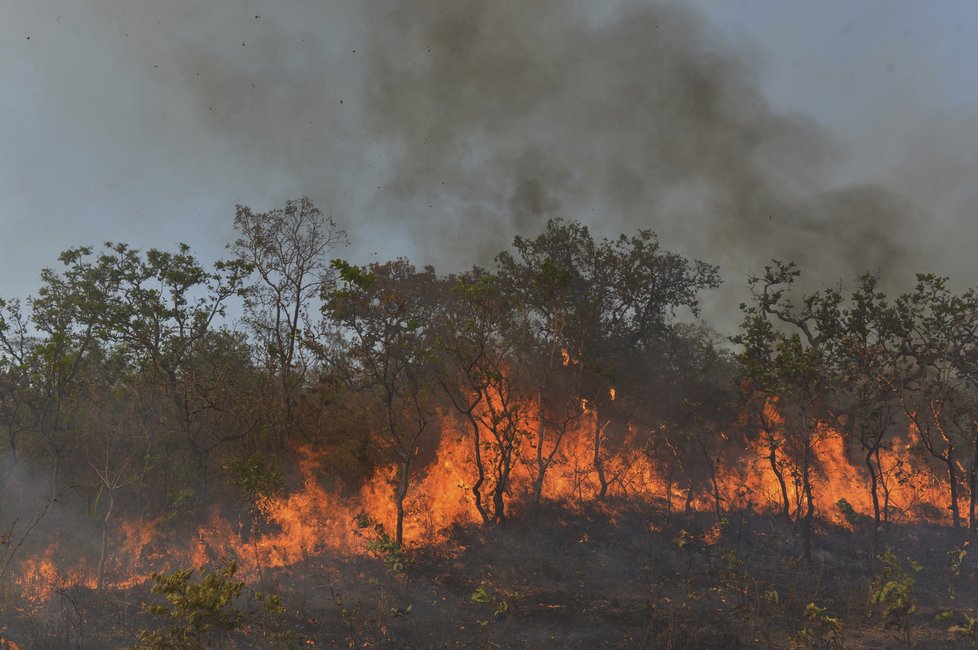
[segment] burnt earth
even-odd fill
[[[800,561],[800,543],[790,528],[777,518],[749,513],[731,514],[721,523],[706,514],[669,514],[656,508],[607,503],[581,512],[550,505],[526,511],[496,527],[459,526],[447,532],[449,542],[410,550],[405,568],[395,571],[373,553],[350,559],[320,556],[291,567],[267,571],[245,589],[281,593],[286,611],[269,617],[249,605],[238,629],[218,638],[227,647],[412,648],[685,648],[792,647],[792,640],[807,625],[818,638],[810,647],[832,647],[824,630],[805,616],[806,607],[813,602],[844,623],[844,648],[906,647],[904,632],[887,625],[869,602],[871,580],[869,534],[821,524],[811,568]],[[968,548],[967,534],[943,527],[891,527],[879,541],[902,558],[911,557],[922,566],[915,575],[918,610],[911,615],[911,643],[918,648],[973,647],[974,640],[947,629],[978,609],[977,558],[966,552],[954,576],[949,566],[949,551]],[[102,594],[77,586],[57,593],[45,611],[27,618],[9,607],[3,613],[3,637],[23,647],[132,648],[139,632],[157,624],[144,605],[161,601],[144,585]],[[952,609],[956,618],[937,622],[935,616]]]

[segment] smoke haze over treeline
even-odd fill
[[[254,2],[200,5],[184,1],[137,9],[115,0],[69,5],[51,1],[14,4],[0,41],[5,73],[22,92],[8,103],[5,221],[4,274],[16,288],[36,286],[32,260],[97,236],[148,246],[206,239],[215,258],[228,238],[234,203],[267,209],[306,194],[351,232],[355,258],[403,256],[447,270],[490,261],[517,233],[534,234],[553,215],[582,221],[603,235],[652,228],[668,247],[720,264],[727,285],[711,311],[726,314],[744,295],[744,277],[772,258],[793,260],[828,282],[870,271],[895,272],[905,285],[912,271],[971,272],[967,237],[957,237],[973,199],[962,187],[974,164],[956,136],[969,121],[947,109],[946,120],[914,121],[931,107],[901,105],[867,122],[866,142],[832,131],[831,117],[848,100],[832,93],[850,86],[835,81],[863,72],[862,59],[844,68],[828,62],[800,86],[825,86],[824,104],[810,106],[815,117],[771,105],[765,80],[773,75],[769,49],[725,25],[722,11],[667,4],[618,2],[598,8],[586,3],[364,3]],[[900,48],[875,36],[905,23],[880,6],[877,11],[841,12],[838,30],[866,43],[870,54],[892,73]],[[914,143],[912,160],[873,130],[877,120]],[[872,176],[885,170],[898,182],[873,184]],[[950,254],[934,257],[949,238],[956,242]],[[907,55],[906,68],[929,58]],[[783,45],[782,36],[771,34],[771,48]],[[840,40],[825,47],[853,48]]]
[[[968,64],[978,56],[978,5],[909,2],[631,1],[209,0],[5,0],[0,19],[0,251],[0,647],[562,647],[875,647],[978,638],[978,556],[968,552],[978,526],[978,306],[974,182],[978,161],[978,89]],[[191,578],[226,594],[196,593],[187,587]]]

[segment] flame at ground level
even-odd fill
[[[303,487],[289,494],[262,499],[257,505],[256,515],[232,519],[215,508],[204,525],[198,526],[193,539],[176,544],[172,533],[162,533],[160,521],[122,521],[114,529],[103,589],[122,589],[148,581],[152,572],[191,567],[199,569],[220,559],[235,558],[244,578],[253,578],[264,568],[291,566],[320,553],[347,556],[365,553],[364,532],[354,524],[360,512],[392,530],[396,511],[392,496],[394,468],[383,468],[352,497],[326,490],[317,475],[325,452],[302,446],[297,452]],[[708,476],[694,481],[662,459],[635,429],[629,429],[624,444],[598,449],[610,498],[649,504],[655,510],[687,508],[714,511],[718,493],[722,509],[779,510],[782,491],[771,464],[771,444],[776,445],[775,461],[784,478],[791,508],[801,507],[799,469],[785,451],[780,419],[772,412],[773,431],[748,443],[745,449],[722,452],[728,456],[717,468],[715,494]],[[411,484],[405,506],[405,539],[408,546],[445,543],[453,526],[482,521],[473,504],[474,455],[471,438],[460,434],[458,425],[446,417],[436,453]],[[822,426],[814,446],[813,479],[817,516],[845,525],[847,521],[835,504],[843,498],[862,516],[873,513],[867,468],[852,464],[840,433]],[[595,467],[595,440],[604,440],[595,410],[587,410],[576,428],[566,434],[543,483],[542,498],[577,508],[593,503],[601,482]],[[913,470],[912,434],[878,455],[891,520],[946,519],[947,487],[931,473]],[[14,573],[23,612],[36,611],[59,590],[75,585],[97,588],[96,565],[91,559],[74,557],[54,541],[39,554],[20,561]],[[522,444],[516,451],[505,504],[510,508],[532,498],[536,455],[535,422],[527,421]],[[482,489],[484,494],[494,486],[491,475]],[[493,448],[483,449],[491,461]]]

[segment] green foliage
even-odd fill
[[[840,649],[845,647],[844,623],[841,618],[828,615],[826,608],[818,606],[814,603],[810,603],[805,607],[804,618],[809,622],[790,637],[791,648],[801,648],[814,650],[819,649]]]
[[[719,550],[718,563],[718,575],[719,589],[733,596],[736,600],[737,608],[746,613],[750,610],[751,603],[750,598],[751,593],[758,590],[758,586],[747,570],[745,562],[733,548],[723,548]],[[770,598],[770,590],[758,601],[758,606]],[[776,604],[779,595],[774,590],[773,597]]]
[[[381,527],[377,529],[377,538],[368,542],[368,550],[372,553],[381,558],[391,571],[395,573],[402,572],[405,568],[408,561],[408,558],[401,545],[397,543],[395,539],[384,531]]]
[[[857,528],[869,522],[870,518],[856,511],[848,502],[845,498],[841,498],[836,502],[836,506],[843,516],[848,524],[854,528]]]
[[[688,545],[697,541],[695,536],[685,529],[681,529],[677,536],[674,538],[673,542],[677,549],[682,550],[688,546]]]
[[[978,642],[978,617],[972,616],[965,612],[960,612],[959,622],[948,627],[947,631],[952,634],[969,639],[973,644]],[[937,617],[939,623],[956,618],[954,611],[946,611]]]
[[[494,618],[500,618],[504,616],[509,612],[511,607],[509,600],[520,597],[520,593],[509,591],[495,592],[484,584],[480,584],[473,592],[470,597],[470,601],[481,606],[485,606],[492,607]],[[489,621],[480,621],[480,624],[484,625]]]
[[[332,269],[338,272],[340,281],[353,285],[362,289],[368,289],[374,285],[376,281],[376,276],[363,268],[352,264],[342,259],[334,259],[331,264]]]
[[[487,604],[491,602],[492,598],[490,594],[484,585],[480,585],[472,594],[470,599],[473,602],[481,604]]]
[[[190,569],[180,570],[170,574],[153,574],[153,593],[162,596],[168,604],[149,605],[146,609],[160,621],[161,627],[155,630],[140,632],[138,650],[191,649],[210,647],[224,640],[229,633],[239,628],[245,613],[234,605],[244,586],[243,582],[235,579],[237,565],[233,560],[224,569],[217,571],[204,571],[197,582],[190,581],[194,571]]]
[[[268,641],[283,647],[293,647],[294,635],[288,631],[273,632],[273,620],[285,614],[285,606],[279,594],[258,591],[243,595],[245,583],[235,578],[237,563],[231,560],[223,569],[203,571],[197,581],[192,580],[194,570],[186,569],[167,574],[154,573],[152,593],[163,597],[167,603],[147,605],[146,610],[158,620],[158,628],[139,632],[137,650],[192,650],[217,647],[233,647],[232,636],[236,632],[252,634],[257,624],[257,631]]]
[[[917,603],[914,591],[916,583],[914,575],[922,569],[921,565],[908,558],[906,567],[902,564],[893,551],[888,549],[878,558],[881,564],[881,571],[874,580],[872,586],[871,603],[877,606],[887,627],[896,627],[904,632],[909,644],[911,624],[911,615],[917,610]]]
[[[391,615],[397,617],[404,617],[410,615],[413,610],[413,604],[409,604],[404,608],[394,607],[390,608]]]
[[[382,523],[376,522],[364,512],[360,512],[354,517],[355,526],[362,531],[372,528],[372,537],[367,540],[367,548],[369,552],[384,561],[390,571],[394,573],[400,573],[404,571],[410,560],[402,546],[388,533]]]
[[[948,552],[949,564],[951,575],[956,577],[960,575],[961,568],[967,556],[967,549],[963,547],[954,549]]]
[[[947,553],[949,565],[950,578],[948,588],[949,597],[953,600],[956,598],[956,583],[961,573],[962,568],[968,553],[967,548],[967,543],[960,548],[955,548]]]
[[[263,497],[269,497],[277,493],[283,487],[283,480],[281,475],[262,455],[254,454],[246,458],[236,457],[227,459],[223,465],[223,469],[228,476],[228,482],[239,489],[242,497],[252,503]]]
[[[197,517],[198,496],[194,489],[188,486],[174,486],[174,487],[165,491],[159,504],[159,509],[153,512],[157,515],[159,524],[163,527]],[[140,484],[139,490],[148,495],[156,488],[147,484]],[[182,475],[181,479],[186,480]]]

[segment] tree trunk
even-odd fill
[[[870,554],[869,561],[871,565],[874,561],[882,519],[878,490],[878,471],[872,460],[875,450],[876,449],[872,448],[867,450],[864,461],[867,468],[870,480],[870,490],[873,506],[873,527],[870,537]]]
[[[881,510],[878,492],[878,473],[872,459],[874,453],[874,449],[869,449],[866,454],[864,460],[868,473],[870,481],[870,493],[873,505],[874,523],[876,529],[881,525]]]
[[[502,523],[505,519],[505,505],[504,496],[508,482],[509,468],[510,464],[508,458],[503,458],[497,471],[496,484],[493,493],[493,507],[494,511],[493,515],[494,523]],[[502,450],[499,451],[502,455]]]
[[[864,462],[869,474],[870,482],[870,492],[873,504],[873,522],[868,541],[869,545],[869,553],[867,558],[868,568],[871,574],[875,576],[875,567],[878,550],[879,537],[881,529],[882,515],[879,498],[878,479],[878,471],[873,462],[873,455],[879,450],[877,445],[866,450],[866,454],[864,458]]]
[[[674,468],[670,463],[666,478],[665,495],[667,506],[667,512],[671,514],[672,512],[672,492]]]
[[[717,465],[720,459],[718,454],[715,462],[709,451],[708,447],[701,436],[697,440],[708,470],[714,503],[714,508],[718,521],[722,520],[723,516],[722,511],[722,500],[717,473]]]
[[[60,452],[54,453],[54,460],[51,473],[51,497],[55,498],[58,493],[58,484],[60,471],[61,457]]]
[[[769,461],[773,472],[778,482],[781,493],[782,505],[781,509],[786,522],[790,528],[793,524],[790,512],[790,501],[785,478],[778,465],[777,458],[777,448],[773,434],[769,439]]]
[[[481,488],[485,481],[485,465],[482,457],[481,436],[480,428],[478,423],[470,413],[469,419],[473,432],[473,446],[474,456],[477,472],[477,479],[472,485],[471,489],[477,510],[482,518],[484,525],[488,526],[491,522],[490,514],[487,507],[483,502]]]
[[[804,495],[806,508],[805,513],[801,521],[802,525],[803,553],[804,559],[810,568],[812,564],[812,525],[814,513],[814,504],[810,472],[811,474],[811,463],[812,447],[810,436],[805,442],[805,446],[803,458],[802,477],[802,484]]]
[[[102,592],[104,586],[105,566],[107,558],[108,542],[108,533],[109,521],[114,504],[114,496],[110,490],[108,498],[108,504],[106,512],[102,522],[100,553],[97,569],[97,591]]]
[[[952,513],[953,522],[953,526],[956,530],[961,527],[961,519],[958,498],[957,474],[955,458],[953,452],[953,447],[949,447],[944,460],[948,470],[950,495],[950,509]]]
[[[874,452],[876,461],[876,466],[879,470],[879,486],[882,492],[883,497],[882,508],[882,521],[889,524],[889,515],[890,491],[889,484],[883,472],[879,446],[877,446]]]
[[[601,446],[604,430],[610,421],[607,420],[599,426],[597,420],[595,427],[593,445],[593,462],[599,482],[600,487],[596,496],[598,500],[602,500],[606,497],[610,481],[609,482],[605,474],[603,460],[601,456]]]
[[[535,504],[539,504],[542,498],[542,494],[545,476],[549,463],[545,461],[543,450],[545,439],[544,409],[543,402],[542,390],[538,390],[537,400],[538,412],[537,440],[536,453],[537,474],[533,482],[533,496]]]
[[[534,480],[533,489],[533,499],[535,504],[539,504],[542,500],[542,493],[543,487],[542,474]]]
[[[969,509],[968,513],[969,529],[975,532],[976,501],[976,483],[978,483],[978,430],[973,435],[972,441],[973,447],[973,455],[971,465],[968,476],[969,500]]]
[[[289,391],[288,381],[289,367],[284,363],[280,379],[280,396],[282,403],[283,413],[283,417],[278,434],[278,445],[284,450],[287,446],[288,437],[291,429],[293,417],[293,408],[290,390]]]
[[[711,460],[709,463],[710,478],[713,490],[715,511],[718,521],[723,520],[722,501],[718,477],[717,478],[716,464]]]
[[[408,491],[410,462],[408,461],[402,461],[400,465],[397,490],[396,495],[396,519],[395,540],[398,546],[403,546],[404,513],[404,502]]]

